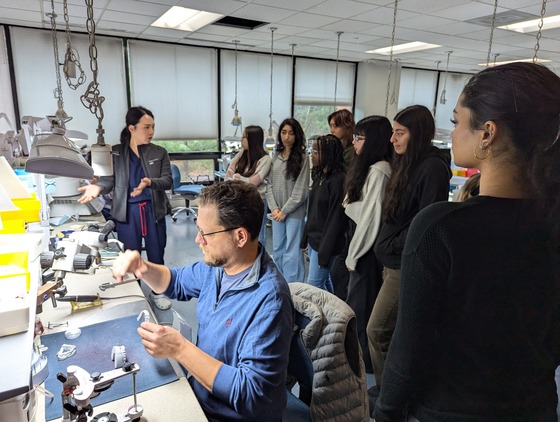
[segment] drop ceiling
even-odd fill
[[[274,53],[291,55],[294,43],[294,55],[316,58],[336,59],[338,32],[343,32],[340,38],[339,59],[346,61],[388,60],[387,56],[372,55],[364,52],[390,45],[395,2],[391,0],[158,0],[147,1],[126,0],[93,0],[96,33],[123,37],[234,49],[232,40],[240,40],[239,50],[270,52],[271,36],[270,27],[276,27],[274,34]],[[404,66],[428,69],[445,68],[448,51],[452,51],[449,62],[449,70],[472,73],[482,69],[478,64],[487,61],[494,0],[399,0],[395,33],[395,44],[418,41],[441,45],[434,49],[394,56]],[[271,23],[252,30],[210,25],[195,32],[189,32],[151,27],[150,24],[171,7],[175,5],[218,13],[228,16],[265,21]],[[50,29],[50,22],[46,15],[51,9],[51,0],[2,0],[0,7],[0,23],[29,27]],[[537,33],[523,34],[495,28],[494,31],[490,62],[533,58]],[[500,24],[517,14],[541,15],[541,0],[499,0],[497,11]],[[560,29],[543,30],[538,57],[552,61],[546,65],[557,71],[560,67]],[[68,0],[69,23],[72,31],[85,32],[86,8],[84,0]],[[560,14],[560,0],[547,0],[546,16]],[[55,5],[59,30],[63,28],[63,2],[56,0]]]

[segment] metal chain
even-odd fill
[[[68,4],[67,0],[64,0],[63,2],[66,37],[67,38],[66,47],[66,51],[63,69],[65,77],[67,84],[70,88],[74,90],[76,89],[85,82],[86,78],[85,72],[83,70],[76,51],[72,47],[70,30],[69,23]],[[69,73],[70,65],[73,65],[75,69],[79,69],[79,76],[75,85],[71,80]]]
[[[387,80],[386,94],[385,109],[385,116],[387,116],[388,112],[390,92],[391,78],[392,69],[393,49],[395,41],[396,21],[397,17],[398,5],[398,0],[395,0],[394,5],[393,24],[392,29],[391,44],[389,60],[389,68]]]
[[[52,37],[54,53],[54,59],[56,78],[56,83],[57,85],[54,91],[54,96],[58,102],[58,109],[63,108],[63,95],[61,86],[61,82],[59,56],[56,28],[56,18],[57,16],[54,9],[54,0],[51,0],[51,13],[47,14],[51,21]]]
[[[273,130],[272,129],[273,101],[273,69],[274,47],[274,31],[278,28],[274,27],[270,27],[271,33],[271,49],[270,82],[270,98],[269,121],[269,131]]]
[[[392,93],[390,99],[390,104],[395,104],[396,100],[396,84],[393,84],[393,88]],[[395,77],[395,81],[396,79],[398,68],[398,64],[399,60],[397,59],[395,59],[395,71],[394,69]]]
[[[543,0],[541,9],[540,22],[539,20],[538,30],[536,38],[536,43],[534,49],[533,63],[537,63],[537,58],[540,47],[540,41],[542,34],[542,29],[544,21],[544,17],[546,13],[546,10],[547,0]]]
[[[234,76],[235,74],[234,89],[234,102],[232,105],[232,109],[237,110],[237,65],[238,67],[237,60],[237,53],[239,40],[233,40],[232,42],[234,43],[235,47],[235,71]]]
[[[444,81],[444,85],[440,99],[440,104],[445,104],[447,100],[446,99],[446,89],[448,73],[450,56],[453,51],[447,51],[447,59],[445,72]]]
[[[106,98],[100,96],[99,85],[97,78],[98,74],[97,53],[97,47],[95,43],[95,23],[93,13],[93,0],[85,0],[87,8],[87,15],[86,26],[89,37],[89,47],[90,67],[93,77],[84,94],[80,97],[82,104],[94,114],[98,120],[98,127],[96,132],[98,136],[97,140],[99,145],[105,145],[103,135],[104,131],[102,126],[102,122],[104,115],[102,104]]]
[[[334,99],[334,110],[336,110],[337,102],[337,88],[338,82],[339,64],[339,60],[340,42],[340,38],[343,33],[344,32],[337,32],[338,39],[337,43],[336,62],[335,78]]]
[[[495,0],[492,18],[490,35],[489,44],[487,55],[486,66],[487,68],[489,66],[491,53],[493,42],[493,37],[496,21],[496,17],[498,4],[498,0]]]

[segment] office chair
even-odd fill
[[[180,171],[177,165],[172,163],[171,165],[173,182],[172,189],[173,198],[182,197],[185,201],[185,206],[176,207],[171,210],[171,218],[176,223],[178,214],[184,211],[188,214],[190,213],[196,221],[197,217],[197,213],[196,209],[190,206],[190,201],[194,200],[199,196],[204,185],[198,184],[181,184],[181,176]]]

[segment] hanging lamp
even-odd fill
[[[445,104],[447,100],[446,99],[446,89],[448,73],[450,55],[451,55],[453,51],[448,51],[446,52],[447,56],[446,67],[444,77],[444,84],[441,96],[440,97],[440,104]]]
[[[94,175],[93,169],[88,165],[79,148],[67,137],[65,124],[72,119],[65,111],[62,91],[56,27],[56,14],[54,8],[54,0],[51,0],[51,13],[47,14],[51,22],[52,37],[57,86],[54,92],[58,107],[54,116],[46,116],[51,126],[51,132],[45,132],[35,135],[25,167],[26,172],[48,175],[92,179]]]
[[[398,0],[395,0],[394,2],[393,19],[391,41],[390,47],[389,62],[389,68],[388,72],[386,92],[385,111],[385,116],[389,115],[388,114],[388,110],[390,98],[391,76],[392,71],[393,51],[395,40],[396,24],[398,8]]]
[[[90,68],[92,72],[92,80],[89,84],[84,93],[80,98],[82,103],[97,119],[98,124],[96,129],[97,137],[97,142],[91,146],[91,160],[93,169],[96,176],[111,176],[113,172],[112,147],[104,142],[104,131],[102,123],[104,117],[103,104],[105,97],[100,95],[98,76],[97,48],[95,38],[95,25],[93,5],[93,0],[85,0],[87,14],[86,25],[89,41],[89,48]]]
[[[273,112],[272,110],[273,106],[273,73],[274,39],[274,31],[278,28],[274,27],[270,27],[271,33],[271,51],[270,74],[270,91],[269,126],[267,136],[264,145],[265,149],[270,150],[274,149],[275,140],[273,130],[273,122],[272,118]]]
[[[237,105],[238,105],[237,100],[237,84],[238,80],[237,77],[238,65],[237,61],[238,55],[238,48],[239,40],[233,40],[235,47],[235,72],[234,97],[234,102],[231,109],[234,109],[234,116],[231,122],[232,125],[236,127],[236,134],[237,132],[237,127],[241,126],[242,122],[241,118],[239,115]]]
[[[341,35],[344,33],[340,31],[338,32],[337,33],[337,40],[336,61],[335,79],[334,96],[334,109],[336,112],[337,102],[337,89],[338,81],[339,61],[340,41]]]

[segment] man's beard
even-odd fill
[[[227,263],[228,259],[224,257],[212,257],[214,256],[207,257],[208,254],[206,254],[203,248],[202,245],[199,246],[203,254],[203,259],[206,264],[213,267],[222,267]]]

